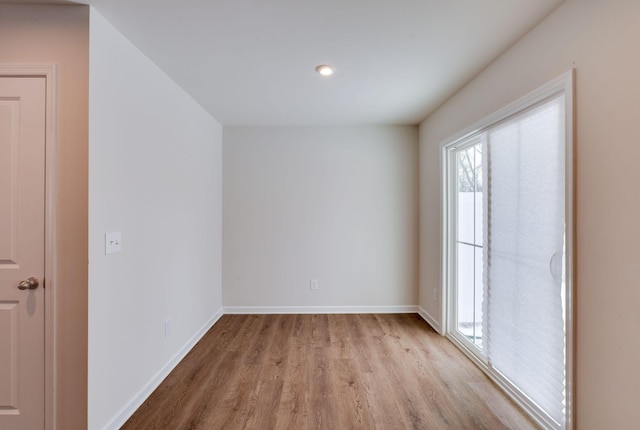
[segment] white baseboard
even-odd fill
[[[167,363],[164,367],[155,374],[152,378],[121,410],[108,424],[103,427],[103,430],[116,430],[120,428],[144,402],[180,362],[195,345],[220,318],[223,314],[223,310],[221,307],[187,342]]]
[[[418,314],[437,332],[441,334],[441,326],[426,310],[421,307],[418,306]]]
[[[396,306],[230,306],[224,307],[224,314],[345,314],[368,313],[418,313],[418,306],[412,305],[398,305]]]

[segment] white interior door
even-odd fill
[[[44,298],[43,282],[45,263],[45,143],[46,83],[45,77],[0,77],[0,430],[44,430],[45,416],[44,406],[45,402],[44,377],[45,355]]]

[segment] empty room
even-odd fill
[[[398,1],[114,0],[0,1],[0,430],[268,429],[635,429],[639,421],[640,342],[633,333],[640,325],[640,204],[633,189],[640,181],[639,158],[640,2],[633,0],[402,0]]]

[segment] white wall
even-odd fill
[[[577,140],[576,149],[577,275],[576,279],[577,333],[576,389],[577,428],[584,430],[636,428],[640,419],[638,403],[640,340],[636,334],[640,324],[640,223],[640,200],[627,197],[637,195],[640,182],[640,131],[638,127],[640,91],[640,58],[637,45],[640,38],[640,2],[633,0],[569,0],[420,125],[421,199],[420,303],[437,321],[441,317],[440,304],[431,300],[432,289],[440,287],[440,161],[439,143],[492,112],[575,66],[577,70]]]
[[[221,309],[221,126],[181,89],[112,27],[96,10],[92,8],[90,20],[90,69],[89,278],[89,429],[117,428],[139,404],[174,362],[192,338],[211,323]],[[104,255],[104,233],[122,231],[122,253]],[[173,335],[165,339],[165,318],[172,318]]]
[[[378,306],[391,310],[406,305],[417,306],[418,161],[417,126],[381,126],[380,127],[308,128],[225,127],[223,151],[223,301],[226,311],[233,307],[334,306]],[[319,280],[319,290],[311,292],[308,284],[312,278]]]

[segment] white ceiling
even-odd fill
[[[86,0],[93,6],[224,125],[328,125],[417,124],[565,0],[198,0]],[[314,71],[317,64],[334,64],[337,73],[329,78],[323,78]]]

